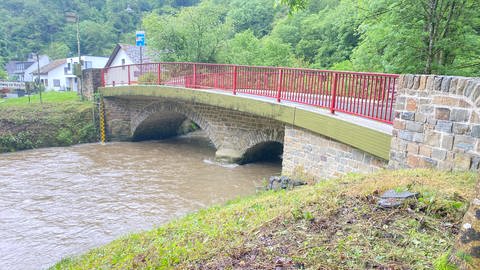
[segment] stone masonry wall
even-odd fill
[[[429,167],[445,170],[469,170],[478,171],[480,160],[480,122],[479,117],[480,95],[480,79],[460,77],[425,75],[405,75],[400,77],[397,86],[397,99],[389,167],[394,168],[406,168]]]
[[[386,167],[387,161],[364,152],[360,150],[336,141],[300,128],[286,125],[285,129],[284,148],[282,170],[282,174],[294,176],[301,174],[306,177],[310,177],[317,181],[346,174],[352,172],[372,172],[382,168]]]
[[[139,126],[146,121],[148,121],[160,113],[167,113],[172,112],[182,114],[200,126],[208,135],[217,150],[216,157],[221,160],[230,161],[237,161],[243,157],[247,150],[263,142],[276,142],[283,143],[284,129],[283,124],[275,120],[229,109],[209,105],[168,99],[156,100],[127,99],[113,98],[104,98],[106,111],[107,129],[107,134],[110,139],[117,140],[130,140]]]
[[[83,70],[83,96],[89,100],[92,100],[94,95],[97,91],[98,87],[101,87],[102,79],[101,77],[102,73],[102,69],[96,69],[90,68],[92,69],[87,69]]]

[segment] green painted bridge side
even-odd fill
[[[299,108],[282,105],[281,103],[273,103],[266,101],[253,99],[245,97],[227,95],[205,91],[184,88],[164,86],[116,86],[118,87],[99,88],[101,94],[106,97],[131,98],[145,99],[146,97],[150,98],[167,98],[204,104],[226,108],[270,118],[308,130],[354,147],[381,158],[388,160],[389,158],[391,135],[329,116],[319,114]]]

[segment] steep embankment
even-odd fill
[[[187,216],[150,231],[124,237],[100,248],[95,249],[80,257],[62,260],[52,269],[274,269],[452,269],[448,262],[447,257],[457,236],[462,217],[474,192],[474,187],[478,176],[473,173],[448,173],[424,170],[407,171],[385,171],[370,175],[352,175],[289,191],[267,192],[248,198],[239,199],[222,206],[215,206]],[[377,206],[377,196],[387,189],[419,191],[418,199],[409,199],[400,208],[384,209]]]
[[[14,100],[1,100],[0,107],[0,152],[5,152],[28,149],[43,147],[64,146],[80,143],[93,142],[95,139],[95,135],[92,117],[92,104],[89,102],[83,102],[79,101],[75,93],[45,93],[43,99],[43,104],[38,103],[38,96],[32,98],[31,104],[27,98],[23,98]]]

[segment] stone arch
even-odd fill
[[[242,164],[249,163],[257,161],[262,161],[281,160],[283,153],[283,143],[276,141],[264,141],[256,144],[246,150],[240,163]]]
[[[145,106],[140,108],[131,118],[131,133],[135,139],[135,134],[139,128],[142,128],[142,125],[149,121],[158,121],[159,125],[166,124],[167,133],[166,135],[174,136],[177,129],[183,120],[188,119],[197,124],[201,129],[205,131],[207,135],[217,149],[219,146],[219,140],[212,131],[211,126],[205,118],[204,118],[189,105],[184,103],[179,103],[171,101],[157,102],[159,101],[150,103]],[[158,119],[151,119],[156,118]]]

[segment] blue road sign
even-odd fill
[[[136,46],[144,47],[145,45],[145,32],[143,31],[137,31],[136,34]]]

